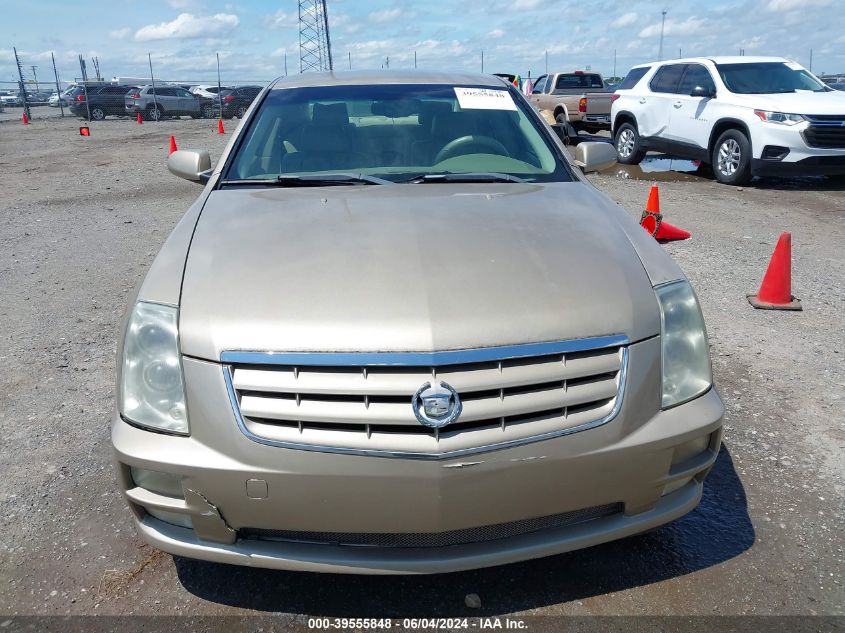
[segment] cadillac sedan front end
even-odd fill
[[[681,516],[695,507],[720,447],[723,406],[712,384],[707,336],[697,298],[679,268],[645,232],[574,170],[554,136],[519,94],[483,75],[384,74],[299,77],[265,90],[247,115],[201,195],[170,236],[131,305],[120,344],[119,399],[111,430],[119,481],[143,539],[172,554],[243,565],[345,573],[436,573],[502,564],[563,552],[643,532]],[[298,114],[307,119],[286,131],[280,126]],[[350,102],[338,109],[339,93]]]

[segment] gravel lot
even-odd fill
[[[115,337],[126,301],[174,224],[201,189],[169,175],[165,168],[168,134],[175,134],[180,147],[208,148],[216,160],[229,135],[217,136],[215,121],[172,121],[155,124],[110,119],[93,125],[90,139],[77,136],[78,119],[48,119],[24,126],[11,120],[0,122],[0,335],[2,438],[0,457],[0,614],[220,614],[269,613],[379,617],[532,614],[614,615],[619,614],[845,614],[843,535],[845,456],[845,198],[842,184],[826,180],[766,181],[741,189],[723,186],[704,176],[615,170],[593,177],[596,185],[638,218],[652,178],[661,181],[661,204],[669,222],[692,231],[693,239],[666,247],[687,272],[701,299],[709,327],[717,383],[727,405],[725,444],[700,508],[681,520],[651,534],[552,558],[493,569],[435,577],[363,578],[254,570],[173,558],[145,546],[136,535],[115,484],[110,461],[108,420],[113,405]],[[780,231],[793,231],[793,289],[805,307],[800,313],[756,311],[747,304],[745,293],[756,290]],[[465,607],[466,594],[479,595],[481,608]]]

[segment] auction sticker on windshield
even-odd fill
[[[461,109],[511,110],[516,112],[517,108],[516,105],[508,91],[502,90],[479,88],[471,88],[455,87],[454,90]]]

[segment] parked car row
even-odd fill
[[[693,159],[712,166],[716,179],[722,183],[737,185],[748,182],[754,176],[845,175],[845,93],[832,89],[799,64],[783,58],[744,56],[682,59],[640,65],[633,68],[614,94],[611,113],[612,133],[620,163],[638,164],[650,149]]]
[[[86,87],[81,85],[73,87],[61,95],[55,95],[57,107],[60,99],[64,99],[73,114],[85,118],[89,117],[93,120],[102,120],[109,116],[134,116],[141,114],[146,120],[155,121],[168,117],[189,116],[193,118],[242,117],[253,100],[262,90],[262,86],[244,86],[233,88],[221,88],[218,93],[218,86],[147,85],[139,86],[107,84]]]

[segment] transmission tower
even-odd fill
[[[300,72],[315,71],[329,71],[333,70],[326,0],[298,0],[299,20]]]

